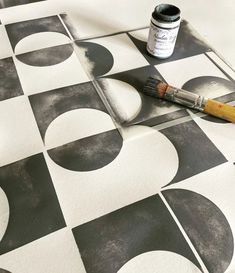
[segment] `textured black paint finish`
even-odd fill
[[[73,229],[74,236],[81,254],[87,273],[115,273],[127,262],[134,257],[145,252],[156,250],[162,250],[171,251],[182,255],[190,260],[199,267],[198,263],[168,211],[159,196],[153,196],[128,206],[80,226]]]
[[[18,96],[23,95],[23,91],[18,76],[14,63],[12,58],[6,58],[0,60],[0,101],[4,100]]]
[[[3,8],[12,7],[14,6],[27,4],[32,3],[44,1],[46,0],[1,0],[0,3],[0,9]]]
[[[90,171],[95,170],[101,168],[105,166],[114,160],[118,155],[122,147],[123,141],[121,136],[118,130],[113,130],[109,131],[81,139],[64,145],[50,150],[49,149],[48,153],[55,163],[67,169],[77,171]]]
[[[91,67],[92,67],[92,71],[90,71],[90,72],[94,78],[95,77],[101,76],[109,72],[113,66],[114,62],[113,56],[108,49],[103,46],[96,43],[90,42],[82,42],[76,41],[77,46],[84,51],[85,55],[85,58],[87,58],[87,62],[89,62]]]
[[[68,44],[64,45],[62,45],[43,49],[18,55],[16,56],[18,60],[28,65],[41,67],[55,65],[60,63],[64,61],[69,58],[72,54],[73,53],[73,49],[72,45]]]
[[[154,66],[147,66],[138,68],[118,73],[103,77],[109,79],[115,79],[129,84],[135,88],[140,94],[142,103],[140,112],[138,114],[133,120],[127,122],[125,125],[139,124],[140,123],[144,125],[149,124],[152,126],[181,117],[189,115],[184,109],[180,112],[175,110],[177,107],[180,111],[183,107],[181,105],[177,106],[165,100],[161,100],[145,95],[142,91],[147,80],[149,76],[158,78],[163,81],[165,81],[160,74],[155,68]],[[107,86],[105,84],[105,80],[103,83],[102,78],[98,80],[101,86],[105,93],[109,91]],[[168,108],[169,113],[163,114],[166,108]],[[162,107],[164,109],[162,112]],[[112,102],[109,103],[112,104]]]
[[[221,273],[225,272],[231,261],[233,256],[234,244],[233,235],[229,223],[221,211],[213,202],[201,195],[187,190],[177,189],[163,191],[163,194],[169,204],[198,252],[210,273]]]
[[[38,94],[30,96],[29,98],[37,123],[40,131],[43,138],[48,127],[51,122],[57,117],[62,114],[71,110],[83,108],[90,108],[99,110],[108,113],[104,105],[91,82],[90,82],[80,84],[61,88]]]
[[[7,25],[6,26],[6,30],[8,34],[9,39],[11,43],[13,50],[15,50],[15,47],[19,41],[28,36],[36,33],[47,32],[55,32],[63,34],[69,37],[68,34],[65,29],[58,16],[49,16],[51,17],[46,17],[42,18],[19,22]]]
[[[188,22],[184,20],[181,23],[173,54],[170,58],[165,59],[161,60],[154,57],[147,53],[146,49],[147,41],[145,42],[137,39],[129,34],[128,33],[129,36],[146,59],[150,64],[155,65],[172,61],[200,54],[205,52],[210,51],[210,49],[207,44],[200,40],[194,32],[190,27]]]
[[[150,66],[149,64],[149,66],[145,66],[143,67],[125,71],[118,73],[106,76],[103,78],[107,78],[116,79],[125,82],[133,86],[137,91],[141,93],[148,77],[155,77],[161,79],[159,80],[164,80],[163,78],[154,66]]]
[[[6,194],[9,203],[10,211],[9,223],[5,234],[0,243],[0,255],[24,245],[64,227],[66,226],[58,201],[43,155],[44,154],[38,154],[0,168],[0,186]]]
[[[194,121],[191,121],[183,123],[161,130],[160,132],[164,134],[172,143],[175,147],[177,151],[179,159],[179,166],[178,171],[175,177],[169,184],[173,184],[214,167],[223,163],[227,162],[226,158],[222,154],[210,140],[206,135]]]

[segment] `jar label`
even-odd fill
[[[151,23],[149,34],[147,46],[147,50],[153,55],[160,58],[166,58],[170,56],[173,52],[178,32],[179,28],[179,26],[178,26],[174,28],[170,28],[168,29],[159,27],[152,24]]]

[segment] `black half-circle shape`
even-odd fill
[[[122,147],[123,141],[121,136],[117,129],[116,129],[94,135],[81,139],[75,141],[47,151],[52,160],[63,168],[74,171],[90,171],[102,168],[112,162],[118,155]]]
[[[4,269],[0,268],[0,273],[11,273],[11,272]]]
[[[196,123],[192,120],[185,122],[160,130],[171,142],[174,146],[177,152],[179,160],[179,167],[177,172],[175,176],[172,180],[168,185],[176,183],[205,171],[221,164],[227,162],[227,160],[224,156],[207,136]]]
[[[26,64],[32,66],[42,67],[55,65],[63,62],[71,56],[73,52],[73,47],[69,44],[64,44],[66,45],[61,45],[53,47],[46,48],[18,55],[16,55],[17,59]]]
[[[231,261],[233,256],[234,246],[234,240],[230,225],[223,213],[214,203],[202,195],[189,190],[179,189],[170,189],[162,192],[164,196],[177,218],[187,234],[204,263],[210,273],[221,273],[225,272]]]
[[[233,100],[232,97],[235,98],[235,86],[234,82],[229,81],[229,80],[214,76],[200,76],[202,77],[197,77],[190,80],[183,84],[182,89],[188,90],[194,93],[208,97],[207,95],[207,91],[209,87],[214,86],[217,88],[221,88],[221,91],[225,90],[228,92],[226,93],[231,93],[231,95],[222,96],[216,99],[217,100],[225,103],[230,101]],[[217,123],[228,123],[230,122],[211,116],[206,116],[201,119]]]
[[[76,42],[77,46],[85,50],[85,57],[90,65],[88,66],[93,68],[89,72],[95,77],[101,76],[109,72],[113,66],[114,62],[114,60],[113,56],[109,50],[105,47],[99,44],[92,42]]]

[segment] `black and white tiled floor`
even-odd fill
[[[169,273],[177,272],[186,273],[235,273],[234,243],[235,221],[234,205],[235,182],[235,125],[178,106],[145,96],[140,92],[148,76],[157,76],[173,85],[228,103],[235,103],[235,74],[193,30],[188,22],[183,20],[174,55],[170,59],[159,61],[148,55],[145,50],[148,28],[144,27],[140,29],[86,39],[79,39],[79,28],[74,28],[65,14],[46,15],[28,20],[8,20],[4,17],[0,26],[0,251],[0,273],[26,273],[150,273],[154,272]],[[13,1],[0,1],[0,8],[6,8],[37,1]]]

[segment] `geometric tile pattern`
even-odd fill
[[[159,61],[146,53],[147,28],[83,40],[73,39],[73,27],[63,20],[66,16],[54,15],[0,24],[0,36],[3,41],[0,46],[0,233],[0,272],[45,272],[98,273],[169,272],[198,272],[222,273],[235,268],[234,247],[235,218],[234,209],[235,146],[234,142],[235,126],[171,103],[144,96],[141,91],[148,76],[156,76],[175,86],[231,104],[235,102],[235,78],[227,65],[218,61],[218,57],[208,45],[202,41],[186,21],[182,22],[174,54],[168,59]],[[0,1],[0,9],[38,1],[13,1]]]

